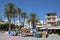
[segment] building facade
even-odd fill
[[[57,21],[57,25],[60,26],[60,17]]]
[[[40,28],[43,27],[43,21],[42,20],[38,20],[40,21],[36,23],[36,27]]]
[[[46,20],[46,24],[49,25],[53,26],[57,24],[57,14],[55,13],[47,13]]]

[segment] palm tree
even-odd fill
[[[13,9],[13,14],[12,12],[14,24],[15,26],[15,19],[17,16],[17,10],[15,9]]]
[[[20,20],[21,16],[21,8],[18,8],[17,11],[17,13],[19,17],[19,22],[20,24],[21,18]],[[19,25],[19,26],[20,26],[21,25]]]
[[[21,26],[20,28],[21,24],[20,26],[21,16],[21,11],[22,13],[21,8],[17,8],[17,13],[19,20],[19,33],[20,31]],[[17,26],[16,29],[17,31]]]
[[[37,17],[35,13],[31,13],[30,15],[30,19],[27,20],[28,24],[29,23],[31,22],[33,30],[34,29],[36,29],[36,22],[39,22]]]
[[[24,20],[23,26],[24,28],[25,20],[27,17],[27,16],[26,12],[24,12],[22,13],[22,17]]]
[[[17,30],[17,26],[15,24],[15,18],[17,18],[17,11],[14,7],[13,12],[12,16],[13,14],[13,19],[16,30]]]
[[[7,17],[9,24],[9,32],[11,29],[11,20],[14,7],[14,4],[12,3],[8,3],[5,7],[5,11],[4,15]]]

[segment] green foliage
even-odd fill
[[[21,12],[22,12],[21,8],[17,8],[17,15],[19,18],[19,22],[22,20],[20,19],[21,17]]]
[[[11,29],[11,19],[13,16],[14,11],[15,13],[14,8],[15,8],[13,3],[8,3],[5,7],[5,11],[4,12],[5,18],[6,16],[9,22],[9,32]]]
[[[21,17],[21,12],[22,12],[21,8],[17,8],[17,16],[19,16],[19,22]]]
[[[36,28],[36,23],[39,22],[36,14],[35,13],[31,13],[30,15],[30,19],[27,20],[28,23],[32,22],[31,23],[34,29]]]
[[[5,7],[5,11],[4,12],[6,17],[9,17],[9,14],[11,19],[13,11],[14,7],[14,4],[12,3],[8,3]]]
[[[19,15],[22,11],[21,10],[21,8],[17,8],[17,12]]]
[[[22,18],[27,18],[27,13],[25,12],[22,13]]]
[[[0,24],[0,30],[8,30],[9,26],[9,24],[7,23],[5,24]],[[14,24],[11,24],[11,30],[16,27]]]

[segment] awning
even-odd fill
[[[60,27],[46,27],[49,29],[60,29]],[[47,29],[45,28],[39,28],[42,29]]]

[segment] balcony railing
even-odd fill
[[[45,22],[57,22],[57,20],[48,20]]]
[[[57,16],[46,16],[46,18],[57,18]]]

